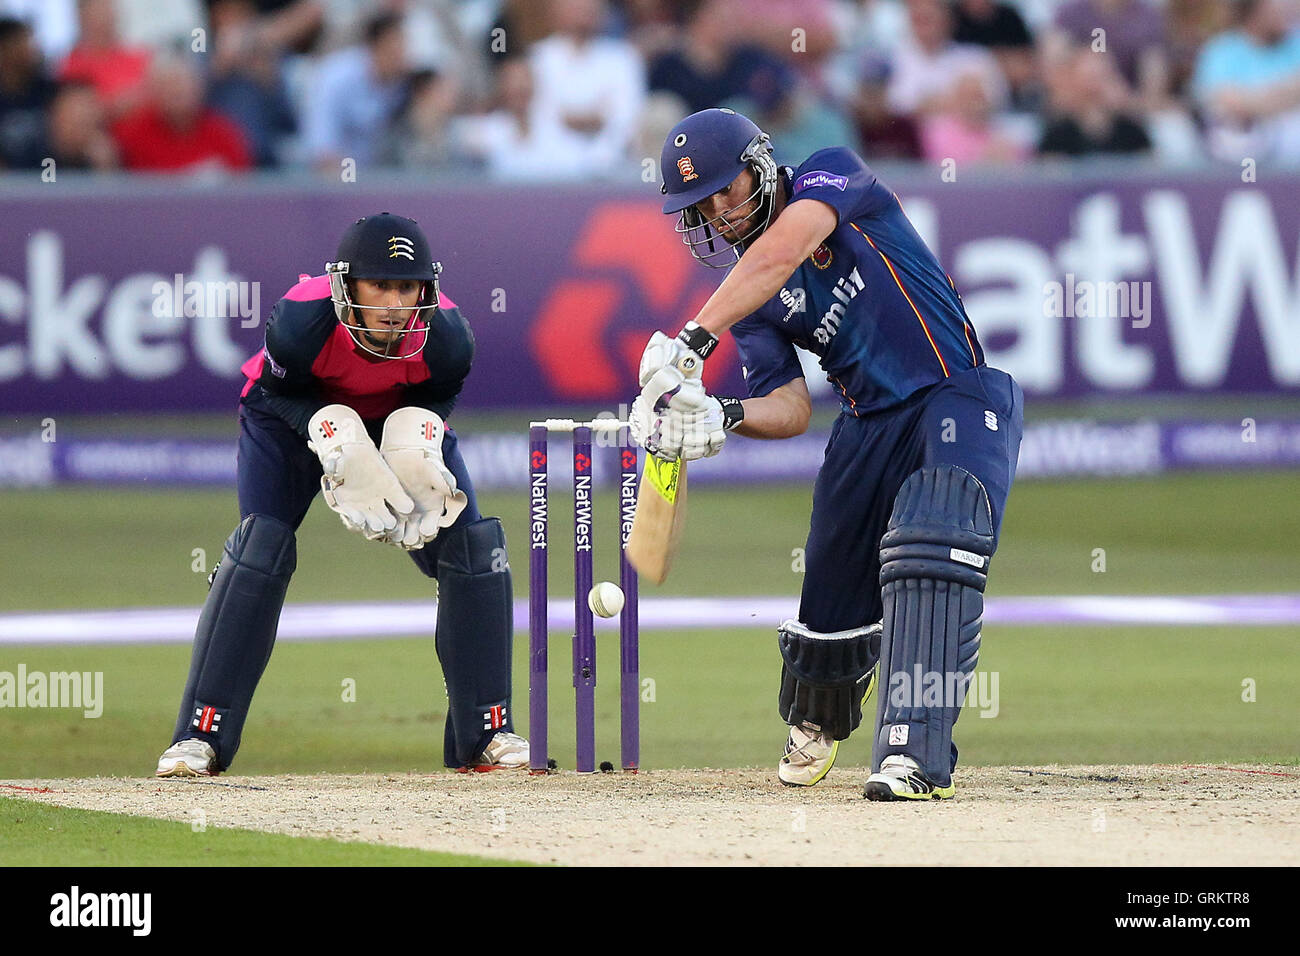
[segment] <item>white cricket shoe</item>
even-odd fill
[[[189,776],[216,776],[219,772],[215,750],[206,742],[195,737],[177,742],[163,752],[159,759],[156,773],[157,777]]]
[[[920,769],[915,760],[903,754],[894,754],[884,758],[879,771],[870,775],[864,789],[864,795],[868,800],[879,801],[948,799],[954,795],[955,788],[951,783],[945,787],[936,786]]]
[[[461,772],[486,772],[496,770],[508,770],[528,768],[530,760],[530,750],[528,740],[516,734],[507,732],[499,732],[492,737],[485,749],[479,756],[474,764],[466,767],[459,768]]]
[[[834,764],[839,743],[828,734],[822,733],[819,725],[806,721],[798,725],[791,726],[784,754],[778,765],[778,775],[781,782],[789,786],[812,786],[824,778]]]

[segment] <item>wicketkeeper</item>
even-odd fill
[[[419,571],[438,582],[436,645],[449,699],[444,738],[444,763],[460,769],[514,769],[528,766],[528,742],[513,732],[511,699],[512,583],[501,523],[481,515],[455,433],[445,422],[469,373],[474,353],[473,335],[458,309],[439,289],[440,264],[433,262],[427,240],[414,220],[386,213],[360,219],[347,229],[324,276],[305,276],[276,303],[266,327],[265,348],[242,367],[247,379],[240,403],[237,482],[241,522],[227,541],[197,627],[190,670],[171,743],[158,761],[157,776],[212,775],[231,767],[254,692],[270,657],[289,580],[295,569],[295,533],[319,490],[347,528],[371,540],[407,549]]]
[[[1023,425],[1023,395],[1011,376],[988,365],[955,286],[909,222],[896,196],[847,148],[820,149],[795,169],[775,165],[768,136],[741,114],[715,108],[691,115],[672,129],[662,151],[664,213],[678,215],[678,231],[696,259],[731,271],[697,316],[674,339],[655,332],[640,362],[641,395],[632,403],[632,429],[637,440],[659,457],[689,459],[718,454],[730,429],[753,438],[789,438],[807,430],[812,408],[795,345],[816,354],[842,405],[816,481],[799,618],[783,623],[777,635],[783,662],[778,708],[790,729],[778,776],[786,785],[814,785],[832,768],[838,745],[861,723],[861,708],[879,678],[872,763],[864,795],[875,800],[949,798],[958,753],[951,734],[978,657],[985,583],[1017,461]],[[700,380],[702,366],[728,328],[740,352],[750,398],[708,396]]]

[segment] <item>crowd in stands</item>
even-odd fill
[[[591,181],[637,175],[675,121],[693,110],[726,105],[747,113],[774,137],[778,162],[794,164],[822,145],[848,145],[868,159],[1002,166],[1101,155],[1140,156],[1167,165],[1245,161],[1300,167],[1300,0],[369,0],[0,0],[0,166],[10,171],[74,170],[230,174],[271,167],[337,177],[379,169],[471,172],[501,180]]]

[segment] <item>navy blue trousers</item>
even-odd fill
[[[989,496],[995,533],[999,532],[1006,501],[1014,477],[1023,428],[1023,394],[1009,374],[986,366],[957,373],[892,409],[859,417],[843,414],[835,422],[814,489],[811,524],[805,552],[805,572],[799,617],[808,628],[825,633],[865,626],[882,619],[879,546],[902,483],[918,468],[946,463],[965,469],[981,481]]]

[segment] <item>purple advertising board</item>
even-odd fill
[[[301,273],[320,274],[344,226],[360,215],[389,210],[419,219],[444,267],[443,287],[474,325],[479,354],[461,404],[480,408],[561,406],[583,415],[630,401],[641,347],[652,329],[675,330],[699,308],[721,277],[693,262],[658,209],[653,186],[613,190],[565,187],[303,186],[256,182],[208,188],[153,181],[9,188],[0,198],[7,228],[0,237],[0,411],[16,414],[224,410],[234,407],[242,381],[237,366],[260,347],[264,316]],[[887,180],[961,291],[991,363],[1012,372],[1030,397],[1209,393],[1300,395],[1299,176],[1243,184],[1227,171],[1156,179],[1068,176],[941,183],[936,175]],[[709,362],[709,387],[742,392],[738,358],[728,342]],[[829,399],[829,386],[810,364],[809,386]]]

